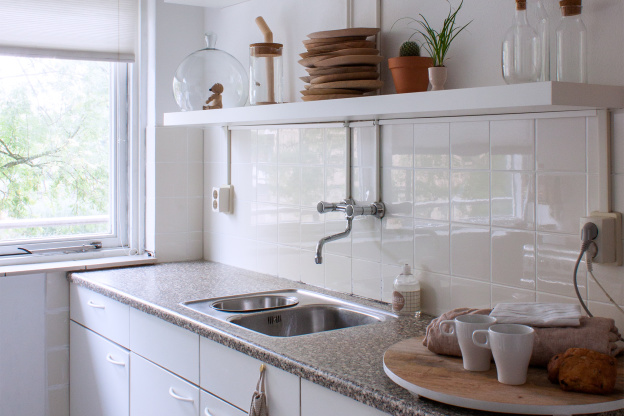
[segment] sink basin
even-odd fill
[[[394,314],[381,310],[367,307],[327,295],[300,289],[288,289],[286,290],[270,291],[218,298],[196,300],[181,302],[182,305],[195,311],[267,336],[288,337],[340,329],[375,323],[396,318]]]
[[[339,329],[375,323],[383,320],[381,316],[377,316],[366,312],[334,305],[306,305],[298,308],[276,311],[265,312],[230,318],[229,322],[269,336],[286,337],[302,335]]]

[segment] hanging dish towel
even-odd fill
[[[560,327],[579,326],[581,315],[580,305],[574,304],[552,303],[498,303],[489,315],[497,318],[497,323],[506,323],[523,324],[538,327]]]
[[[250,409],[249,416],[269,416],[269,413],[267,405],[267,399],[265,391],[265,366],[266,365],[262,364],[260,370],[260,377],[257,384],[256,389],[252,397]]]

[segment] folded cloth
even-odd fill
[[[535,327],[561,327],[580,326],[581,310],[580,305],[559,303],[532,303],[501,303],[496,305],[490,314],[497,319],[497,323],[512,323],[529,325]]]
[[[535,336],[532,356],[530,362],[531,366],[546,366],[551,357],[559,353],[565,352],[569,347],[585,348],[611,355],[615,357],[624,350],[624,345],[620,342],[621,338],[613,319],[598,317],[581,317],[579,327],[563,327],[535,328]],[[465,314],[488,314],[490,309],[482,309],[458,308],[445,313],[431,321],[427,328],[423,344],[431,351],[437,354],[461,357],[461,351],[456,337],[449,337],[441,334],[439,324],[444,320],[453,319],[457,316]]]

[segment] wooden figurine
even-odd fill
[[[208,90],[213,93],[206,102],[207,105],[203,106],[203,110],[216,109],[221,109],[223,105],[222,104],[222,95],[224,88],[222,84],[216,83]]]

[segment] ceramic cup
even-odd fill
[[[486,371],[490,369],[490,364],[492,356],[491,352],[486,349],[480,348],[473,343],[472,333],[476,330],[487,330],[490,326],[496,322],[495,318],[487,315],[473,314],[471,315],[461,315],[452,320],[445,320],[440,323],[440,330],[443,335],[450,336],[457,336],[462,355],[464,369],[471,371]]]
[[[485,349],[491,349],[497,369],[498,382],[510,385],[521,385],[526,382],[528,367],[533,348],[534,334],[534,329],[526,325],[512,324],[496,324],[491,326],[488,330],[477,330],[473,332],[472,337],[474,344]],[[479,339],[485,337],[485,343]]]

